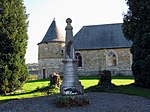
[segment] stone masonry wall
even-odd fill
[[[79,68],[79,75],[99,75],[100,71],[103,70],[111,70],[113,76],[114,75],[132,75],[131,68],[131,58],[130,49],[128,48],[124,48],[120,49],[111,49],[95,50],[90,50],[76,51],[77,54],[77,52],[81,54],[82,58],[82,64],[83,66]],[[114,50],[112,51],[116,52],[117,56],[117,66],[107,66],[107,61],[106,61],[107,56],[106,56],[110,50]]]
[[[79,67],[78,69],[79,75],[85,76],[89,76],[94,75],[98,76],[102,70],[111,70],[113,76],[114,75],[132,75],[131,68],[132,61],[131,58],[130,49],[128,48],[124,48],[120,49],[110,49],[92,50],[88,50],[76,51],[76,53],[80,53],[82,57],[82,67]],[[39,46],[39,54],[38,63],[39,69],[38,76],[39,74],[39,79],[41,79],[44,77],[43,74],[43,69],[45,69],[45,78],[48,78],[51,73],[54,72],[61,73],[59,74],[63,75],[63,65],[62,60],[64,59],[64,55],[62,55],[62,50],[64,50],[64,43],[49,43],[47,44],[43,44]],[[110,50],[116,52],[117,58],[117,66],[108,66],[107,61],[107,56]]]
[[[86,50],[82,51],[76,51],[76,53],[80,53],[82,57],[82,67],[81,67],[78,69],[79,75],[84,75],[85,76],[98,74],[100,69],[100,65],[99,60],[100,60],[99,51],[97,50]]]
[[[63,67],[62,58],[58,59],[56,58],[52,58],[54,59],[42,59],[38,60],[38,67],[39,65],[38,72],[38,78],[41,79],[44,77],[43,74],[43,69],[45,69],[46,75],[45,73],[45,78],[49,78],[49,75],[53,73],[51,72],[55,72],[60,74],[61,76],[63,73]]]
[[[130,49],[126,48],[122,49],[114,49],[115,52],[116,50],[118,60],[117,61],[118,65],[117,63],[117,66],[113,67],[107,67],[107,69],[110,69],[112,73],[112,75],[132,75],[131,67],[132,63],[132,56],[130,52]]]
[[[40,79],[44,78],[48,78],[51,73],[53,72],[62,73],[63,69],[62,71],[63,67],[62,60],[64,57],[64,47],[65,43],[63,42],[48,42],[50,43],[45,43],[39,44],[38,51],[38,78]],[[45,73],[45,77],[44,75]]]
[[[39,44],[38,51],[38,59],[42,59],[57,58],[61,58],[65,56],[62,54],[62,49],[64,53],[64,49],[65,43],[61,42],[51,42],[49,43],[46,44],[46,43]]]

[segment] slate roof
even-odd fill
[[[57,27],[55,20],[53,20],[45,35],[43,39],[39,44],[42,43],[55,42],[60,42],[58,41],[62,42],[65,42],[65,39],[60,32]]]
[[[133,42],[129,41],[124,37],[122,29],[122,23],[118,23],[116,24],[112,24],[100,25],[84,26],[81,29],[74,37],[74,42],[75,50],[97,49],[112,48],[127,48],[131,47],[132,43]]]

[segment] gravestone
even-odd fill
[[[103,91],[104,91],[108,89],[115,89],[116,87],[116,85],[112,83],[111,82],[112,77],[111,76],[111,71],[107,70],[103,70],[100,75],[100,80],[98,84],[98,85],[102,92]]]
[[[67,105],[74,106],[81,106],[85,104],[88,104],[89,102],[87,97],[84,93],[84,88],[81,84],[81,83],[78,78],[78,61],[79,60],[75,59],[74,47],[73,42],[73,31],[72,33],[73,27],[71,25],[72,21],[69,17],[66,21],[67,25],[65,29],[66,31],[66,35],[65,58],[62,62],[63,62],[64,66],[64,73],[62,85],[60,87],[60,96],[58,97],[57,106],[69,106]]]
[[[56,85],[58,88],[60,85],[60,75],[54,72],[50,75],[50,87],[54,85]]]

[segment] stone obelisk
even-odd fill
[[[64,63],[64,73],[62,85],[60,87],[60,91],[61,95],[82,95],[84,94],[83,90],[84,90],[82,85],[81,84],[81,83],[78,78],[78,61],[79,60],[75,59],[74,47],[73,42],[73,27],[71,25],[72,21],[69,17],[66,21],[67,25],[65,29],[66,31],[66,39],[65,54],[65,58],[62,62]]]

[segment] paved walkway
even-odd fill
[[[25,99],[17,100],[8,102],[0,105],[0,112],[150,112],[150,99],[145,98],[137,96],[133,96],[120,94],[100,93],[96,92],[91,92],[93,93],[87,93],[88,96],[90,101],[90,104],[86,106],[82,107],[63,108],[59,108],[55,106],[55,103],[54,103],[57,96],[57,95],[46,96],[42,97]]]

